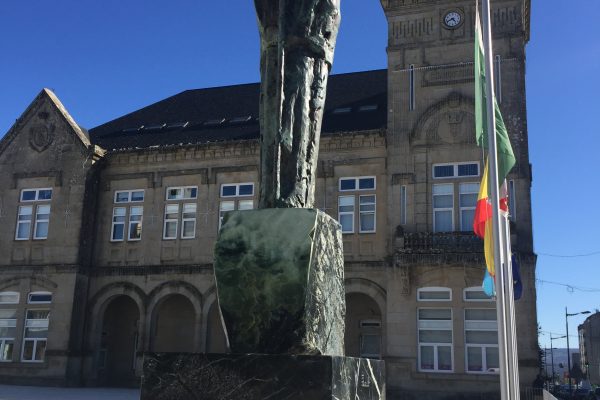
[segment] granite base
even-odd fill
[[[144,366],[141,393],[141,400],[311,400],[385,400],[385,367],[383,361],[349,357],[331,356],[276,355],[254,354],[203,354],[181,353],[146,353],[144,357]]]

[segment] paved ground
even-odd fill
[[[0,385],[0,400],[139,400],[140,392],[136,389],[91,388],[66,388],[44,387],[30,387],[22,386]]]

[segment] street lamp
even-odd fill
[[[553,350],[555,349],[553,346],[553,340],[554,340],[566,338],[568,337],[565,335],[557,337],[552,337],[551,333],[550,335],[551,345],[551,352],[552,372],[552,379],[553,387],[554,389],[555,379],[555,372],[554,365]]]
[[[568,321],[568,317],[584,314],[588,314],[592,313],[590,311],[586,311],[575,313],[568,313],[567,307],[565,307],[565,313],[567,344],[568,367],[568,371],[569,381],[568,380],[569,396],[572,396],[571,373],[570,351],[569,340]]]

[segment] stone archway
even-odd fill
[[[365,293],[346,293],[345,346],[345,352],[346,356],[358,357],[381,358],[383,354],[383,318],[381,310],[375,300]]]
[[[160,352],[191,352],[195,350],[196,322],[196,316],[194,307],[191,301],[181,294],[172,294],[162,299],[156,306],[153,311],[152,326],[153,331],[150,336],[151,351]]]
[[[110,386],[136,386],[137,351],[139,343],[140,311],[135,301],[127,295],[118,295],[109,300],[102,316],[102,323],[100,343],[100,354],[98,363],[100,383]]]

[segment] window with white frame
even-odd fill
[[[373,358],[377,359],[381,358],[381,321],[377,319],[360,320],[360,356],[366,358]]]
[[[141,240],[143,216],[143,205],[131,205],[129,206],[117,206],[113,207],[111,234],[111,241],[123,241],[127,235],[127,241],[136,241]],[[114,197],[114,204],[120,204],[143,203],[145,196],[144,190],[126,190],[122,191],[116,191]]]
[[[187,187],[171,187],[167,188],[164,222],[163,239],[177,239],[178,235],[182,239],[191,239],[195,238],[196,224],[196,218],[197,204],[194,202],[188,202],[188,201],[197,199],[199,189],[195,186],[189,186]]]
[[[453,184],[435,184],[432,189],[433,195],[433,228],[434,232],[452,232],[454,229],[454,220],[453,216],[454,208],[454,188]]]
[[[28,304],[50,304],[52,301],[52,293],[48,292],[32,292],[28,294]]]
[[[400,224],[403,225],[407,224],[407,186],[403,184],[400,188]]]
[[[426,287],[417,289],[417,301],[452,301],[452,292],[450,288],[440,287]]]
[[[43,188],[39,189],[22,189],[20,196],[20,203],[18,208],[17,221],[15,235],[15,240],[31,240],[29,239],[40,240],[47,239],[48,234],[51,206],[52,192],[52,188]]]
[[[339,178],[339,191],[344,194],[338,197],[338,220],[342,228],[342,233],[355,233],[355,224],[357,224],[359,233],[372,233],[376,232],[376,193],[350,195],[348,192],[363,192],[370,191],[374,192],[376,188],[376,181],[375,177],[369,176],[361,177]],[[358,202],[358,215],[356,212],[356,202]],[[358,217],[358,221],[354,220]]]
[[[40,362],[44,361],[47,339],[50,311],[48,310],[34,309],[26,310],[26,316],[23,335],[23,343],[21,359],[24,362]]]
[[[420,308],[418,311],[418,342],[419,350],[418,359],[420,371],[429,372],[453,372],[453,342],[452,319],[452,309],[435,308]]]
[[[499,367],[498,334],[496,309],[492,308],[487,308],[483,309],[465,309],[465,346],[466,368],[468,373],[498,373]]]
[[[13,357],[13,352],[16,334],[17,311],[14,309],[0,309],[0,362],[11,362]]]
[[[459,183],[459,203],[460,225],[461,231],[466,232],[473,231],[473,223],[479,190],[480,184],[478,183]]]
[[[479,162],[462,162],[460,163],[453,163],[437,164],[433,164],[432,171],[433,178],[436,179],[461,178],[464,177],[479,177]]]
[[[493,299],[487,295],[485,293],[481,287],[472,287],[468,288],[465,288],[463,292],[463,300],[467,302],[471,302],[478,301],[476,302],[485,301],[492,301]]]
[[[5,292],[0,292],[0,304],[18,304],[20,299],[20,293],[18,292],[7,291]]]
[[[254,201],[252,197],[254,196],[254,183],[234,183],[230,184],[221,184],[221,197],[222,199],[219,206],[219,229],[221,228],[222,222],[226,212],[238,210],[249,210],[254,209]]]

